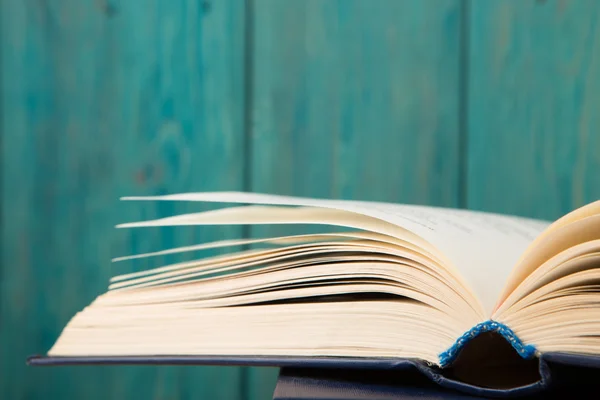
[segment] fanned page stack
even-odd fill
[[[326,200],[231,192],[211,192],[148,197],[132,197],[125,200],[211,202],[243,205],[149,221],[122,224],[121,228],[195,225],[312,224],[345,227],[342,232],[256,239],[235,239],[124,257],[114,261],[207,249],[245,246],[246,250],[114,277],[107,291],[70,321],[49,353],[53,357],[199,355],[332,357],[416,359],[441,367],[450,365],[467,341],[483,332],[495,332],[505,338],[523,359],[551,352],[600,355],[600,201],[577,209],[551,224],[543,221],[465,210],[371,202]]]

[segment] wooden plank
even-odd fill
[[[69,0],[60,2],[24,1],[2,2],[2,195],[2,279],[0,289],[0,392],[3,398],[79,398],[94,399],[121,398],[236,399],[240,393],[240,370],[232,368],[67,368],[41,369],[24,366],[27,355],[47,351],[68,319],[106,288],[110,272],[109,259],[115,255],[219,238],[226,235],[241,236],[241,229],[117,231],[111,227],[118,222],[165,215],[200,208],[185,204],[143,205],[117,204],[117,196],[197,190],[227,190],[243,188],[243,8],[234,0],[211,3],[192,0],[137,2],[117,2]]]
[[[399,1],[395,0],[363,1],[300,1],[256,0],[254,10],[253,79],[251,103],[252,190],[285,194],[457,206],[459,201],[459,157],[458,102],[460,1]],[[251,370],[249,398],[266,398],[274,380],[274,371]],[[253,229],[256,236],[286,232],[282,229]]]
[[[600,120],[600,2],[593,0],[571,1],[540,1],[528,0],[516,2],[472,2],[470,46],[468,114],[468,146],[469,162],[468,185],[468,205],[473,208],[553,219],[575,208],[600,197],[600,136],[598,129]]]

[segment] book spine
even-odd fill
[[[496,321],[489,320],[478,324],[458,338],[454,344],[447,350],[439,355],[439,363],[442,368],[451,365],[465,345],[474,338],[484,332],[496,332],[506,339],[512,346],[519,355],[525,359],[532,359],[536,354],[536,348],[532,345],[525,345],[517,336],[512,329],[505,325]]]

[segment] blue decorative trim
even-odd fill
[[[441,367],[449,366],[456,358],[464,346],[471,340],[483,332],[496,332],[502,336],[508,341],[521,357],[525,359],[530,359],[534,357],[536,353],[536,348],[532,345],[525,345],[509,327],[496,321],[489,320],[478,324],[465,333],[447,350],[439,355]]]

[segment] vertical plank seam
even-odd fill
[[[0,1],[0,44],[3,44],[0,47],[0,161],[1,165],[0,172],[0,251],[0,323],[2,323],[2,306],[4,282],[4,245],[5,235],[3,227],[4,215],[3,200],[4,202],[4,175],[6,168],[3,157],[4,135],[4,97],[5,93],[4,84],[3,64],[4,44],[5,37],[3,29],[3,21],[4,9],[7,5],[2,1]]]
[[[244,98],[243,103],[244,113],[243,117],[244,131],[244,144],[243,148],[244,154],[243,169],[243,190],[250,191],[253,185],[252,179],[253,155],[253,126],[252,122],[254,87],[253,77],[254,73],[254,0],[245,0],[244,15],[243,63],[244,61],[243,72]]]
[[[468,128],[469,110],[470,48],[471,20],[470,16],[471,10],[471,0],[461,0],[460,8],[459,29],[459,70],[458,85],[459,93],[458,126],[459,132],[458,155],[458,169],[459,173],[458,188],[458,206],[461,208],[468,208],[468,193],[469,187],[468,183],[469,169],[469,132]]]
[[[245,0],[244,6],[243,31],[244,35],[243,42],[243,105],[243,158],[242,166],[243,188],[244,191],[251,191],[253,186],[252,176],[253,174],[253,125],[252,121],[254,88],[254,0]],[[239,400],[249,400],[250,378],[250,368],[241,366],[240,375]],[[242,225],[242,237],[247,238],[251,237],[252,233],[252,225]],[[243,250],[249,249],[249,245],[244,245]]]

